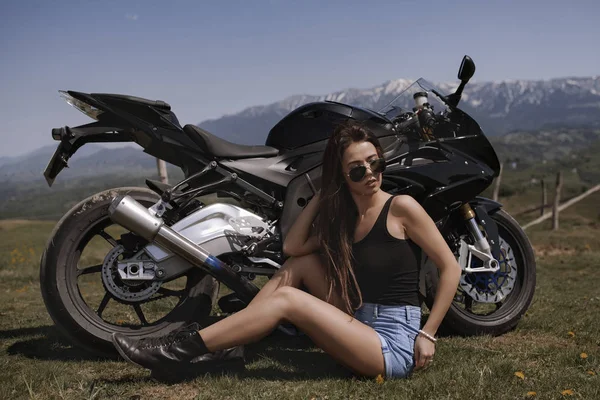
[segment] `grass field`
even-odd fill
[[[578,208],[563,213],[560,232],[549,232],[545,223],[527,231],[535,247],[538,264],[538,284],[532,305],[515,330],[499,337],[442,337],[438,343],[435,363],[426,370],[417,372],[408,380],[384,381],[354,378],[325,354],[314,347],[305,337],[295,338],[276,333],[261,342],[247,346],[246,367],[208,373],[180,383],[165,383],[152,380],[147,372],[120,361],[96,359],[73,347],[58,334],[44,308],[39,289],[39,258],[54,222],[0,220],[0,399],[30,398],[39,399],[146,399],[151,398],[200,399],[223,398],[240,399],[277,398],[326,399],[346,398],[359,399],[381,398],[394,399],[518,399],[525,398],[548,399],[600,399],[600,242],[599,196],[593,195]],[[521,207],[522,202],[514,198],[506,200],[513,210]]]

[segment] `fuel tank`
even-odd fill
[[[331,101],[307,103],[292,111],[272,128],[266,140],[266,145],[284,150],[292,150],[309,144],[327,139],[332,133],[337,125],[350,118],[363,123],[378,137],[394,135],[393,124],[386,117],[371,110]]]

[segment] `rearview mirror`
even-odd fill
[[[467,55],[465,55],[461,63],[458,74],[458,78],[462,81],[455,92],[449,95],[444,97],[444,101],[451,107],[456,107],[460,101],[463,89],[469,80],[474,74],[475,70],[475,65],[472,59]]]
[[[465,55],[461,63],[458,74],[458,78],[463,82],[468,82],[475,72],[475,65],[472,59],[467,55]]]

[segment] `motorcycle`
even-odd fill
[[[147,188],[123,187],[102,191],[78,203],[62,217],[52,232],[41,260],[40,281],[45,306],[59,330],[78,346],[103,355],[114,353],[110,338],[115,331],[133,336],[162,335],[191,321],[203,320],[218,306],[225,314],[242,310],[260,290],[254,280],[269,279],[286,260],[281,246],[294,220],[320,187],[322,157],[327,140],[337,124],[349,118],[362,122],[380,139],[386,161],[382,189],[390,193],[411,195],[427,210],[463,268],[459,286],[443,325],[459,335],[502,334],[515,327],[530,304],[535,291],[536,267],[532,246],[517,222],[496,202],[479,196],[500,172],[498,157],[476,121],[458,107],[463,89],[476,70],[473,60],[465,55],[457,75],[461,82],[455,93],[445,95],[424,79],[419,79],[378,111],[333,101],[321,101],[302,105],[288,114],[272,128],[264,146],[247,146],[230,143],[194,125],[181,126],[168,103],[130,96],[69,91],[60,92],[67,102],[96,121],[87,125],[52,129],[52,137],[60,142],[43,175],[50,186],[78,148],[89,142],[137,142],[146,153],[182,168],[185,178],[173,186],[146,179]],[[428,307],[432,306],[439,279],[437,269],[426,256],[421,257],[420,296]],[[217,299],[221,283],[231,292]],[[99,251],[98,240],[109,248]]]

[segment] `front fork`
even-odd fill
[[[499,263],[493,255],[488,239],[482,234],[477,219],[478,216],[469,203],[465,203],[460,210],[468,230],[474,240],[474,245],[467,244],[464,240],[460,239],[459,259],[459,263],[466,273],[483,272],[496,272],[499,268]],[[483,265],[479,267],[471,267],[472,256],[474,256],[482,261]],[[482,223],[485,224],[486,219],[482,219]]]

